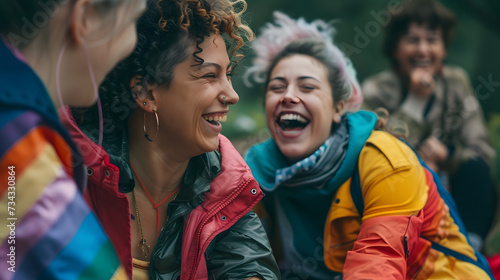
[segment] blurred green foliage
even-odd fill
[[[251,27],[258,35],[261,27],[266,23],[272,20],[272,12],[278,10],[283,12],[294,18],[303,17],[307,20],[322,19],[327,21],[334,20],[337,33],[335,39],[337,44],[346,47],[349,55],[358,73],[358,78],[360,82],[369,76],[389,67],[388,61],[382,53],[381,48],[386,20],[383,13],[389,6],[396,10],[405,0],[353,0],[349,1],[317,0],[310,1],[296,0],[247,0],[248,8],[244,17]],[[443,4],[456,14],[458,21],[454,39],[448,51],[447,63],[457,65],[465,69],[469,74],[473,85],[477,90],[477,96],[485,112],[485,116],[488,121],[491,113],[500,111],[500,77],[499,57],[497,53],[500,49],[500,25],[496,29],[490,24],[486,24],[481,20],[484,15],[469,8],[464,3],[471,0],[441,0]],[[249,88],[242,83],[242,74],[252,61],[252,54],[249,50],[236,71],[238,75],[233,78],[233,83],[236,90],[240,95],[240,102],[231,108],[228,121],[223,131],[230,139],[238,139],[254,135],[266,127],[263,106],[263,95],[264,89],[259,85]],[[500,5],[500,1],[478,0],[473,3],[486,11],[491,6],[496,7]],[[241,122],[237,120],[242,117],[248,120],[249,116],[254,122],[249,129],[244,129]]]
[[[319,19],[336,21],[337,34],[335,40],[338,45],[351,46],[348,53],[357,71],[360,83],[369,76],[389,67],[387,58],[382,55],[382,43],[384,36],[384,11],[389,7],[397,8],[398,3],[412,0],[354,0],[346,1],[324,0],[247,0],[248,9],[244,17],[258,35],[261,27],[272,19],[272,11],[280,10],[293,18],[303,17],[308,21]],[[448,51],[446,63],[460,66],[468,72],[477,97],[482,106],[492,142],[495,149],[500,154],[500,57],[498,53],[500,49],[500,20],[494,13],[500,12],[500,0],[440,0],[443,4],[456,14],[458,20],[454,38]],[[240,102],[232,107],[223,133],[230,138],[237,149],[243,154],[250,145],[268,138],[263,107],[263,87],[259,85],[249,88],[242,83],[242,74],[252,61],[252,53],[248,52],[236,72],[241,75],[232,78],[234,86],[240,97]],[[500,252],[500,221],[492,232],[486,245],[485,252],[489,254]],[[494,175],[500,183],[500,157],[497,157]]]

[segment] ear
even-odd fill
[[[335,102],[334,106],[333,110],[334,109],[332,122],[339,123],[344,110],[345,105],[345,101],[343,99],[342,101],[336,102]]]
[[[84,18],[85,11],[87,10],[90,5],[90,0],[77,0],[71,8],[70,13],[70,31],[69,29],[70,34],[70,38],[74,41],[76,45],[81,45],[85,41],[84,39],[88,31],[88,24]]]
[[[129,84],[135,101],[139,107],[148,112],[152,112],[157,111],[157,99],[155,96],[154,87],[146,85],[146,87],[142,81],[143,77],[139,75],[135,75],[137,76],[132,77]]]
[[[76,0],[71,8],[70,15],[70,36],[77,46],[85,43],[85,39],[89,34],[98,30],[99,26],[96,21],[96,19],[100,19],[99,14],[95,9],[93,3],[92,5],[92,0]]]

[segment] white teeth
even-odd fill
[[[422,59],[424,60],[412,60],[414,61],[412,63],[416,66],[427,66],[431,65],[431,60],[427,59]]]
[[[202,117],[206,120],[209,121],[226,122],[227,120],[227,116],[213,116],[215,117],[210,116],[208,117]]]
[[[295,120],[304,123],[309,122],[302,116],[297,114],[293,114],[289,113],[290,114],[284,114],[280,116],[280,121],[289,120]]]

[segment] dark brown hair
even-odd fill
[[[397,45],[402,36],[406,34],[410,25],[413,23],[424,26],[432,30],[441,29],[442,33],[442,38],[447,49],[453,37],[453,32],[456,22],[456,18],[454,14],[440,3],[434,0],[412,0],[403,4],[402,9],[391,14],[391,19],[386,29],[386,36],[383,45],[383,52],[391,61],[392,65],[398,65],[393,56],[395,51],[396,51]]]
[[[134,52],[109,73],[100,87],[99,92],[103,116],[105,137],[118,137],[122,130],[126,130],[127,120],[136,106],[134,100],[137,96],[131,91],[130,82],[132,78],[138,76],[143,78],[136,83],[144,89],[151,85],[158,85],[168,87],[173,79],[176,66],[184,61],[191,55],[198,65],[203,63],[203,59],[197,55],[204,51],[200,46],[205,39],[215,34],[222,35],[231,50],[232,57],[239,61],[242,55],[237,54],[237,50],[243,46],[245,37],[249,40],[253,39],[253,33],[249,27],[241,22],[241,14],[246,8],[246,1],[239,0],[147,0],[148,6],[146,12],[139,20],[137,24],[138,41]],[[77,122],[81,127],[92,126],[99,122],[98,103],[89,109],[79,108],[73,108],[72,112]],[[94,135],[88,135],[95,141]]]

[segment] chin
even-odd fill
[[[293,163],[295,163],[307,157],[308,156],[304,151],[295,149],[292,148],[292,149],[284,147],[282,149],[280,146],[280,149],[283,155],[287,158],[288,162]]]
[[[208,152],[211,152],[217,150],[219,147],[219,140],[217,136],[215,139],[211,139],[205,143],[201,145],[200,146],[201,154]]]

